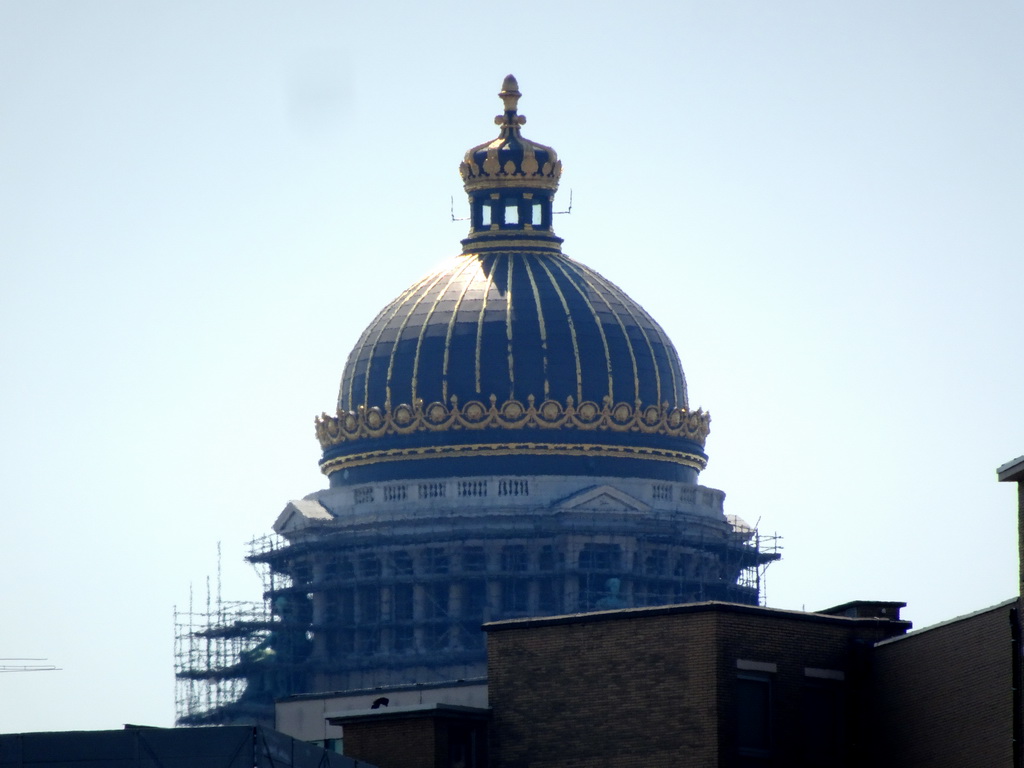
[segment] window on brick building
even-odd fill
[[[802,716],[801,721],[804,763],[809,768],[816,768],[836,765],[840,763],[845,752],[846,714],[843,683],[837,681],[823,680],[809,680],[804,685],[801,698]]]
[[[736,681],[736,730],[737,744],[740,754],[754,757],[770,755],[772,743],[771,680],[767,677],[751,675],[739,675]]]

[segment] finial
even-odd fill
[[[511,73],[504,78],[501,90],[498,95],[502,99],[505,111],[503,115],[495,116],[496,125],[508,125],[515,126],[522,125],[526,122],[525,117],[517,115],[518,100],[521,96],[516,79]]]

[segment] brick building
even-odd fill
[[[815,614],[720,603],[707,603],[489,624],[489,679],[495,767],[611,765],[654,767],[658,766],[867,765],[873,749],[870,718],[870,651],[875,643],[904,633],[910,624],[899,619],[899,603],[853,604]]]
[[[871,672],[873,692],[873,737],[887,765],[955,766],[984,768],[988,766],[1019,766],[1012,746],[1020,741],[1012,712],[1020,713],[1020,666],[1021,650],[1017,598],[999,605],[901,637],[879,643],[874,650]]]
[[[722,768],[849,766],[880,768],[1021,768],[1022,702],[1020,597],[913,633],[900,615],[901,603],[859,601],[812,613],[712,602],[503,621],[488,624],[488,706],[462,707],[435,704],[400,706],[388,713],[366,709],[344,711],[344,701],[334,699],[340,711],[326,712],[326,723],[344,728],[345,752],[387,768],[526,768],[590,768],[594,766],[714,766]],[[426,747],[414,755],[395,755],[394,736],[416,733]],[[1024,457],[999,468],[999,480],[1024,484]],[[465,734],[474,732],[479,741],[485,718],[489,726],[488,753],[467,751]]]

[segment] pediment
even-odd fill
[[[558,509],[567,510],[580,509],[611,512],[644,513],[650,511],[651,507],[642,501],[610,485],[600,485],[580,492],[569,497],[556,505]]]
[[[322,523],[334,519],[333,515],[318,501],[310,499],[303,499],[289,502],[278,517],[273,526],[274,531],[280,534],[301,529],[315,523]]]

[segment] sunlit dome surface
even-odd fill
[[[453,395],[461,401],[527,399],[583,402],[587,401],[687,407],[685,380],[677,353],[657,322],[618,288],[593,271],[562,255],[524,251],[462,256],[414,284],[386,307],[362,334],[345,367],[339,398],[339,409],[431,402],[449,403]]]

